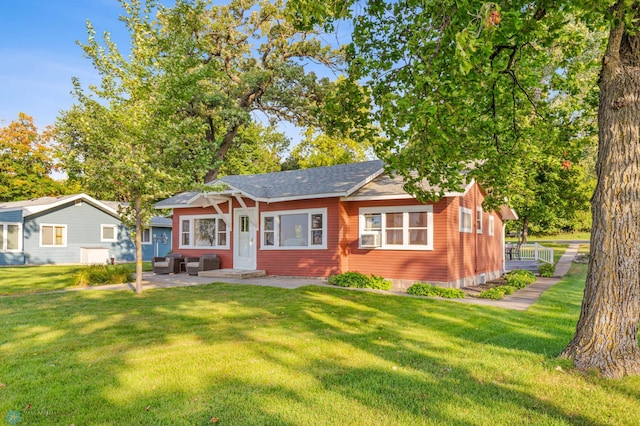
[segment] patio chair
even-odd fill
[[[208,254],[198,257],[200,258],[192,257],[188,257],[186,260],[186,267],[188,275],[198,275],[199,271],[204,271],[218,269],[220,268],[220,259],[217,255],[213,254]]]
[[[184,260],[181,254],[174,253],[164,257],[154,257],[152,260],[153,273],[158,274],[166,274],[173,273],[175,274],[180,273],[182,264]]]

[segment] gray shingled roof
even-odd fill
[[[255,200],[271,202],[294,199],[306,199],[326,196],[330,197],[347,196],[381,173],[383,169],[383,162],[379,160],[365,162],[288,171],[254,175],[241,175],[227,176],[211,183],[212,186],[223,184]],[[162,208],[189,205],[194,198],[198,196],[199,192],[183,192],[156,204],[156,208]]]

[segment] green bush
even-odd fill
[[[114,284],[125,283],[133,281],[133,275],[125,265],[102,265],[98,264],[96,265],[90,265],[82,268],[76,272],[74,280],[75,285],[80,286],[85,286],[107,284]]]
[[[517,287],[509,285],[504,285],[499,287],[504,293],[504,295],[510,295],[516,292],[518,289]]]
[[[502,289],[507,286],[500,286],[498,287],[497,287],[482,291],[478,296],[480,298],[496,300],[503,299],[505,295],[505,291]]]
[[[426,283],[417,282],[407,289],[407,293],[412,295],[423,296],[436,296],[446,298],[464,298],[465,296],[464,292],[460,289],[448,288],[441,287],[433,285]]]
[[[555,266],[551,264],[544,263],[539,266],[539,273],[541,277],[553,277],[555,273]]]
[[[513,286],[519,289],[523,288],[532,283],[536,280],[535,276],[532,272],[525,270],[516,270],[508,272],[505,277],[508,286]]]
[[[344,287],[359,288],[368,288],[386,290],[390,290],[392,287],[392,282],[381,277],[373,275],[368,276],[358,272],[345,272],[345,273],[334,275],[328,278],[328,284]]]

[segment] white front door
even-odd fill
[[[234,214],[234,269],[245,269],[252,270],[256,269],[256,255],[257,251],[256,236],[256,223],[255,225],[256,211],[255,207],[247,209],[235,209]]]

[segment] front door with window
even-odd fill
[[[234,269],[245,269],[252,270],[256,269],[256,256],[257,252],[256,235],[256,228],[255,219],[256,215],[255,208],[249,209],[236,209],[234,213]]]

